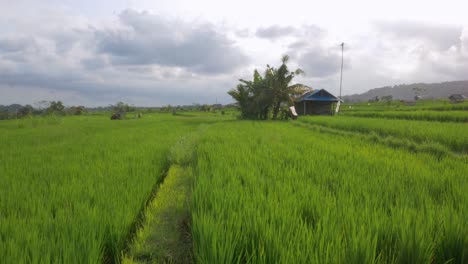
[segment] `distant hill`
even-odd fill
[[[394,100],[414,100],[416,94],[415,89],[419,90],[418,92],[422,99],[430,99],[447,98],[452,94],[462,94],[468,97],[468,80],[466,81],[457,81],[437,83],[432,83],[428,84],[424,83],[404,84],[399,85],[382,87],[380,88],[375,88],[361,94],[356,94],[343,96],[344,102],[354,102],[367,101],[377,96],[380,98],[383,96],[392,95]]]

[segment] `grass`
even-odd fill
[[[142,228],[138,231],[137,235],[122,263],[190,263],[192,259],[191,252],[190,221],[189,201],[190,197],[192,179],[190,171],[178,165],[174,165],[169,169],[168,173],[155,198],[146,209],[146,215]]]
[[[192,133],[181,138],[172,146],[168,154],[169,160],[171,166],[163,183],[158,191],[156,196],[147,207],[145,211],[145,218],[142,224],[123,259],[123,263],[192,263],[193,259],[192,252],[192,244],[190,228],[191,224],[191,218],[190,209],[192,185],[193,181],[192,170],[189,164],[193,160],[194,150],[202,132],[206,127],[200,126],[196,133]]]
[[[340,109],[344,112],[367,111],[423,111],[427,110],[432,111],[464,111],[468,110],[468,101],[460,103],[452,103],[447,100],[419,100],[415,102],[414,101],[415,105],[406,105],[405,103],[398,101],[393,101],[389,103],[385,102],[377,102],[347,103],[343,104]]]
[[[436,142],[429,142],[417,143],[409,139],[405,138],[390,136],[382,136],[372,131],[368,133],[362,133],[351,131],[342,130],[314,124],[301,122],[298,122],[293,125],[307,128],[322,133],[324,133],[346,137],[358,138],[362,140],[366,140],[370,143],[377,143],[385,145],[394,148],[402,148],[410,152],[423,152],[431,154],[437,157],[445,157],[465,159],[468,162],[468,156],[455,153],[449,148]]]
[[[344,114],[349,116],[368,117],[380,118],[395,119],[420,120],[430,121],[451,122],[468,122],[468,111],[432,111],[423,110],[419,111],[365,111],[345,112]]]
[[[194,178],[193,227],[194,253],[198,263],[427,263],[463,263],[468,261],[468,234],[466,212],[468,208],[468,196],[465,191],[468,187],[468,166],[465,162],[448,158],[439,159],[429,154],[408,152],[355,139],[320,133],[282,123],[243,122],[234,124],[215,125],[207,132],[202,144],[198,146]]]
[[[168,165],[167,153],[172,145],[182,136],[196,129],[201,122],[213,122],[217,120],[206,118],[186,118],[160,114],[138,120],[110,121],[108,117],[65,117],[60,124],[18,128],[15,120],[0,122],[1,139],[0,144],[0,237],[1,244],[0,255],[4,263],[38,263],[49,262],[72,263],[93,263],[118,261],[126,240],[133,227],[139,213]]]
[[[65,117],[55,120],[12,120],[0,122],[0,257],[4,263],[141,263],[166,262],[185,263],[193,261],[200,263],[468,263],[468,231],[466,227],[468,206],[467,124],[463,123],[338,116],[328,117],[304,117],[292,122],[257,122],[236,120],[235,114],[181,112],[176,114],[148,113],[141,119],[110,121],[108,116]]]
[[[375,133],[382,136],[392,136],[411,140],[417,143],[438,143],[447,147],[453,151],[467,154],[468,150],[468,124],[462,123],[447,123],[423,121],[403,120],[392,120],[377,118],[370,118],[339,116],[330,117],[318,116],[313,116],[300,118],[299,122],[329,127],[342,130],[353,131],[363,133]]]

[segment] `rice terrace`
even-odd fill
[[[228,2],[201,0],[194,4],[182,0],[158,1],[157,8],[149,1],[22,1],[0,4],[0,264],[41,263],[142,263],[338,263],[342,264],[389,263],[468,264],[468,28],[457,21],[466,18],[466,9],[448,0],[441,3],[396,0],[376,6],[363,0],[336,10],[337,3],[311,3],[295,0],[285,6],[265,0]],[[385,20],[387,12],[395,16]]]

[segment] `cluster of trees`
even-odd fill
[[[174,112],[172,111],[180,112],[195,111],[210,112],[214,112],[217,110],[221,110],[227,107],[235,107],[231,105],[222,106],[224,105],[218,104],[193,104],[191,105],[179,105],[175,106],[169,105],[158,108],[156,109],[160,112]]]
[[[114,113],[123,113],[132,112],[136,110],[136,108],[135,106],[131,106],[121,101],[115,104],[116,105],[111,105],[112,109]]]
[[[120,120],[125,119],[125,114],[129,112],[132,112],[136,110],[136,108],[135,106],[131,106],[121,101],[114,105],[110,105],[110,107],[112,110],[111,120]],[[137,118],[140,118],[141,116],[142,115],[138,114]]]
[[[389,103],[393,101],[393,96],[391,95],[386,95],[379,98],[379,96],[375,96],[374,98],[367,100],[370,102],[377,102],[381,101]]]
[[[35,103],[37,104],[36,108],[29,104],[25,105],[14,104],[7,106],[0,106],[0,119],[7,119],[22,118],[30,116],[39,115],[79,115],[83,114],[86,110],[84,106],[73,106],[66,108],[61,101],[42,101]]]
[[[228,93],[237,103],[241,112],[241,118],[248,119],[256,119],[265,120],[269,118],[276,119],[279,117],[280,110],[282,106],[292,105],[294,96],[302,94],[305,91],[296,86],[289,86],[294,77],[304,73],[300,68],[290,72],[286,64],[290,58],[286,55],[282,57],[282,63],[278,68],[272,67],[268,65],[263,75],[256,70],[254,71],[253,80],[249,81],[240,79],[240,82],[235,89],[231,89]]]

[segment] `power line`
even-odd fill
[[[342,58],[341,69],[340,84],[340,94],[339,96],[341,101],[342,97],[342,84],[343,68],[343,61],[344,45],[345,45],[343,41],[340,46],[342,47]]]

